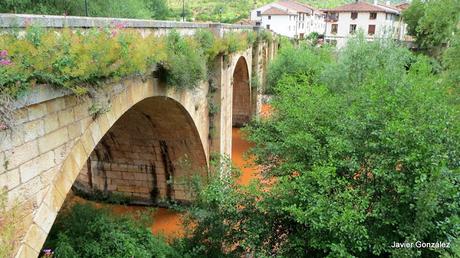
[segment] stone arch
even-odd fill
[[[234,70],[233,75],[232,114],[232,126],[236,127],[240,127],[249,122],[251,118],[251,104],[252,100],[251,96],[250,77],[247,61],[242,55],[238,60],[236,64]]]
[[[178,119],[185,119],[187,126],[193,131],[192,135],[196,142],[192,145],[197,148],[199,153],[203,154],[198,163],[206,166],[207,158],[205,149],[203,136],[199,135],[196,125],[197,121],[193,119],[190,108],[186,108],[181,104],[187,96],[172,92],[166,92],[163,87],[159,88],[156,83],[151,80],[143,81],[137,80],[134,83],[128,81],[126,89],[112,98],[112,106],[110,111],[100,115],[86,126],[79,138],[75,139],[69,151],[53,179],[51,184],[43,194],[41,203],[38,203],[31,218],[31,222],[24,237],[21,242],[17,257],[30,257],[37,256],[37,250],[40,250],[53,224],[58,212],[62,206],[67,195],[83,167],[87,166],[87,161],[90,156],[106,134],[113,126],[118,121],[127,113],[128,117],[132,108],[144,110],[146,105],[159,101],[165,105],[158,105],[148,112],[160,113],[164,119],[164,114],[173,114],[167,118],[171,120]],[[177,139],[184,136],[177,134],[166,140]],[[162,130],[167,130],[167,126],[157,127],[157,131]],[[170,162],[174,164],[172,157]],[[170,95],[174,97],[165,97]]]
[[[117,193],[130,198],[132,202],[152,204],[156,204],[164,200],[184,202],[190,201],[191,197],[187,180],[192,173],[202,173],[206,164],[206,156],[201,144],[198,131],[191,117],[183,106],[172,98],[164,97],[151,97],[136,104],[120,117],[102,138],[91,153],[86,165],[82,169],[73,187],[81,192],[90,193],[96,190],[106,193]]]

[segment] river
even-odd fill
[[[238,182],[243,185],[247,185],[251,179],[257,178],[257,169],[254,165],[251,160],[246,158],[245,154],[251,146],[251,145],[244,137],[240,128],[232,128],[232,163],[242,171],[241,175]],[[181,220],[181,213],[170,209],[162,208],[157,208],[154,213],[151,228],[153,234],[162,234],[168,239],[176,238],[182,236],[184,231]],[[146,210],[146,207],[140,206],[112,205],[108,205],[112,209],[114,213],[121,214],[131,213],[132,214],[138,211]],[[263,118],[268,117],[271,112],[271,107],[268,105],[263,105],[261,115]],[[90,202],[78,197],[74,196],[71,197],[71,201],[80,202]],[[97,203],[96,206],[106,205]]]
[[[183,235],[183,228],[181,220],[181,213],[170,209],[162,208],[156,208],[153,217],[153,223],[151,226],[152,234],[162,234],[168,239],[176,238]],[[232,161],[234,165],[241,169],[242,173],[239,180],[240,184],[244,185],[248,184],[250,180],[256,177],[256,169],[250,165],[251,161],[246,159],[244,154],[251,146],[251,144],[243,138],[241,129],[237,128],[232,128]],[[147,208],[142,206],[111,205],[97,203],[96,206],[106,205],[112,209],[114,213],[120,214],[133,213],[144,210]],[[79,202],[77,203],[91,202],[73,195],[70,199],[71,202]]]

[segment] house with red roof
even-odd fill
[[[370,41],[382,38],[389,38],[397,40],[404,40],[406,26],[403,21],[401,15],[402,8],[406,7],[405,5],[400,8],[396,6],[391,6],[388,1],[386,4],[380,4],[376,1],[372,3],[356,0],[358,1],[329,9],[323,10],[326,14],[325,41],[335,45],[339,48],[344,47],[348,39],[360,31],[365,35],[366,39]]]
[[[280,34],[288,37],[301,39],[309,35],[310,33],[315,32],[319,34],[324,34],[325,28],[324,13],[320,10],[311,6],[290,0],[281,0],[260,7],[251,11],[250,19],[259,25]]]

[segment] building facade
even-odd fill
[[[251,11],[250,19],[256,22],[256,24],[271,30],[276,33],[292,38],[297,38],[302,39],[314,32],[320,34],[324,33],[326,25],[324,18],[325,17],[324,13],[320,10],[311,6],[293,1],[287,0],[282,0],[280,1],[271,3],[258,8]]]
[[[378,4],[377,2],[371,3],[356,1],[356,2],[340,6],[335,8],[324,10],[326,14],[326,25],[324,34],[326,42],[332,43],[339,48],[345,46],[348,39],[360,31],[364,34],[365,38],[370,41],[382,38],[389,38],[397,40],[404,40],[406,26],[402,20],[401,15],[401,10],[396,7],[388,5]]]

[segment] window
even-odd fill
[[[266,27],[269,31],[270,29],[270,25],[266,25]]]
[[[331,30],[331,34],[337,34],[338,28],[338,24],[332,24]]]
[[[268,20],[271,20],[271,15],[269,15],[268,18]]]
[[[377,25],[369,25],[368,28],[368,35],[373,35],[375,34],[376,26]]]
[[[370,13],[370,18],[368,19],[375,20],[377,17],[377,13],[373,12]]]
[[[358,15],[358,13],[356,12],[352,12],[351,15],[351,19],[354,19],[352,20],[357,19]]]
[[[349,30],[350,34],[354,34],[356,31],[357,25],[355,24],[351,24],[350,27],[350,32]]]
[[[258,17],[261,16],[261,11],[257,11],[257,15]]]
[[[261,24],[260,20],[259,22],[258,20],[256,23],[256,26],[260,26]]]

